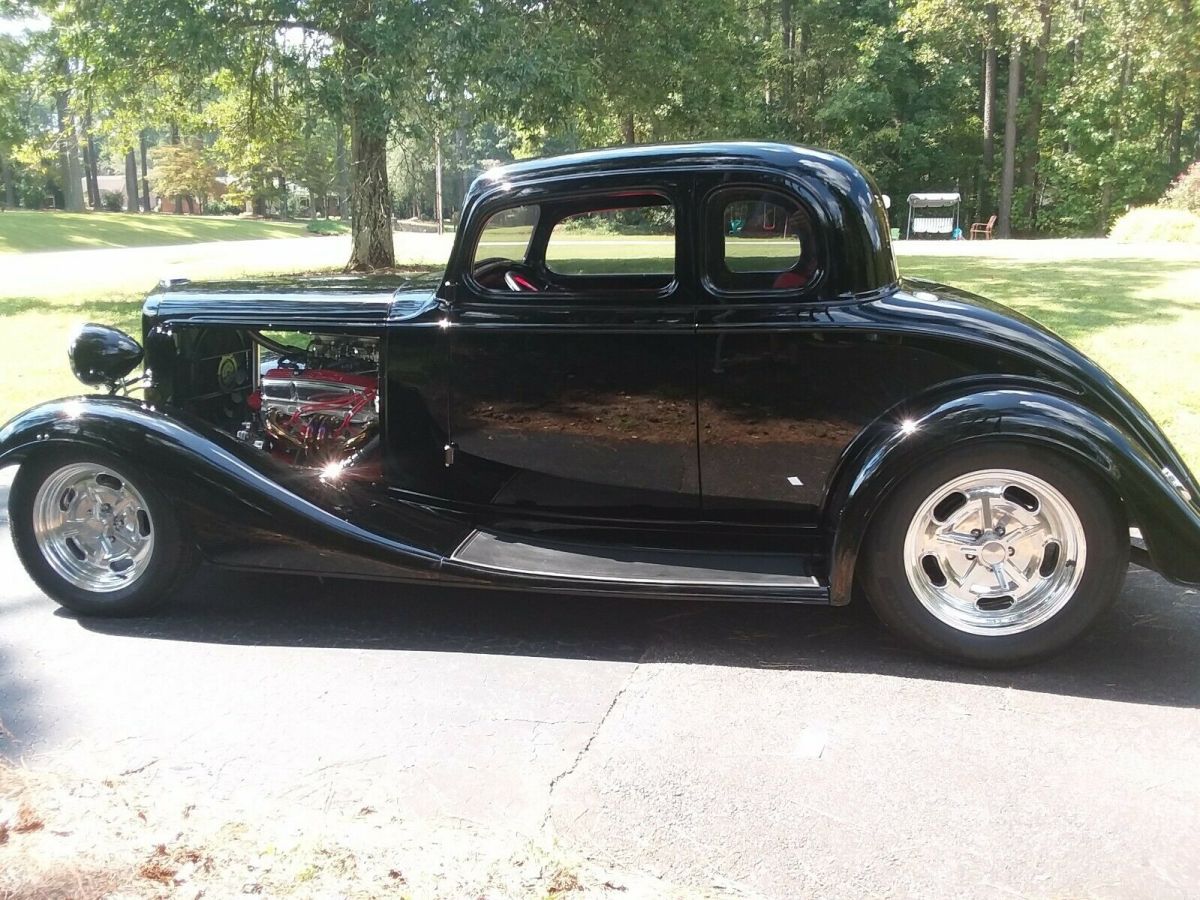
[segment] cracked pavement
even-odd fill
[[[266,803],[327,813],[388,804],[416,820],[465,823],[522,838],[545,839],[595,860],[732,896],[1190,896],[1200,878],[1200,595],[1133,568],[1121,602],[1079,646],[1047,664],[1014,672],[982,672],[933,663],[898,645],[865,610],[539,596],[260,576],[203,569],[160,616],[143,620],[77,620],[59,610],[26,579],[4,533],[0,552],[0,754],[35,768],[65,766],[103,778],[133,774],[167,798],[237,809]],[[0,510],[13,471],[0,472]]]

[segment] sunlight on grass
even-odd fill
[[[1029,262],[1016,259],[908,256],[901,259],[902,272],[972,290],[1017,309],[1056,331],[1101,364],[1150,411],[1194,471],[1200,469],[1200,256],[1193,259],[1065,259]]]
[[[44,211],[9,210],[0,215],[0,253],[12,253],[121,247],[160,246],[199,242],[297,237],[306,234],[307,220],[295,220],[286,222],[220,217],[114,213],[69,213]]]

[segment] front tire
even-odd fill
[[[182,537],[176,513],[150,479],[133,463],[97,450],[81,447],[47,453],[24,462],[18,471],[9,496],[10,529],[18,558],[39,588],[61,606],[86,616],[131,616],[149,613],[167,598],[176,584],[193,569],[193,555]]]
[[[871,527],[861,560],[861,583],[869,602],[886,625],[913,644],[943,658],[979,665],[999,666],[1023,664],[1053,654],[1078,638],[1119,595],[1129,558],[1128,524],[1119,506],[1091,476],[1058,455],[1020,443],[990,442],[946,453],[901,484],[887,500]]]

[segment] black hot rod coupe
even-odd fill
[[[936,655],[982,664],[1012,664],[1054,652],[1076,637],[1117,597],[1130,557],[1178,581],[1200,583],[1200,486],[1146,412],[1100,368],[1058,337],[1010,310],[957,289],[898,278],[883,198],[868,178],[842,156],[793,146],[746,142],[624,148],[506,165],[473,182],[446,271],[433,279],[328,277],[231,283],[165,282],[144,301],[142,345],[110,327],[84,325],[70,351],[75,374],[110,393],[52,401],[23,413],[0,429],[0,463],[21,462],[10,494],[10,527],[21,561],[44,592],[79,614],[140,614],[165,601],[199,559],[239,568],[562,592],[844,604],[860,593],[901,636]]]

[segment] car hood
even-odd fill
[[[994,351],[997,357],[1018,356],[1046,374],[1049,380],[1080,396],[1086,405],[1140,439],[1162,467],[1166,466],[1187,482],[1194,495],[1199,495],[1197,481],[1149,413],[1116,379],[1075,346],[1035,320],[1004,305],[971,292],[930,281],[906,278],[900,282],[899,289],[868,302],[861,311],[877,326],[910,333],[916,331],[936,338],[956,340]]]
[[[163,283],[144,301],[143,312],[147,326],[164,322],[184,324],[224,325],[265,329],[373,328],[415,316],[437,304],[434,295],[441,273],[415,272],[380,275],[342,275],[290,276],[244,280],[196,282],[181,279]]]

